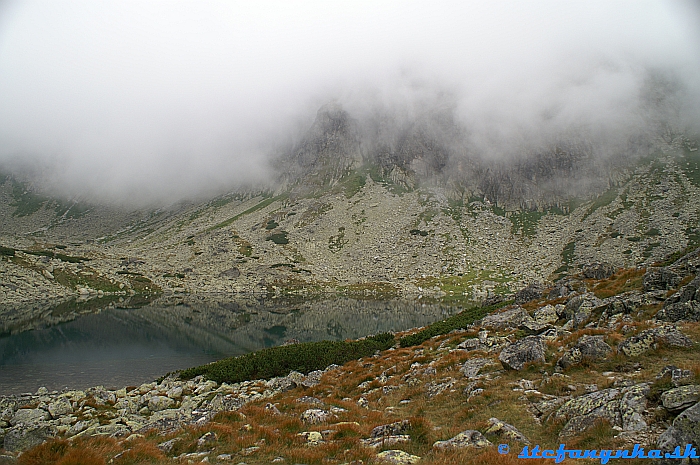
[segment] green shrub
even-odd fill
[[[323,369],[332,364],[342,364],[352,360],[371,355],[377,351],[386,350],[394,344],[394,336],[389,333],[382,333],[362,340],[346,342],[342,341],[322,341],[281,346],[265,349],[240,356],[226,359],[209,364],[184,370],[179,373],[181,378],[188,379],[201,375],[209,379],[219,382],[235,383],[255,379],[268,379],[279,376],[285,376],[291,371],[306,373],[316,370]]]
[[[288,237],[288,232],[284,231],[281,231],[283,232],[273,234],[270,236],[266,238],[266,240],[270,240],[274,242],[276,244],[281,245],[288,244],[289,242],[287,235]]]
[[[2,246],[0,246],[0,255],[7,256],[14,256],[15,254],[15,249]]]
[[[399,338],[401,347],[407,347],[420,344],[429,339],[436,336],[446,334],[455,329],[463,329],[478,320],[482,318],[496,309],[512,303],[514,301],[507,301],[485,307],[472,307],[465,310],[444,320],[439,321],[430,325],[419,332]]]

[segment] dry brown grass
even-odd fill
[[[593,280],[584,280],[588,288],[592,288],[594,293],[597,297],[602,299],[623,293],[628,291],[642,288],[644,274],[647,270],[644,268],[639,269],[635,268],[623,269],[619,270],[610,277],[599,281]]]

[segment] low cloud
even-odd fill
[[[608,1],[575,3],[554,1],[522,2],[350,2],[330,4],[323,2],[59,2],[6,2],[0,5],[0,165],[36,175],[44,187],[59,194],[135,204],[161,203],[274,182],[268,156],[299,139],[321,105],[335,100],[361,121],[370,122],[382,113],[395,125],[443,107],[463,129],[470,150],[481,157],[506,157],[569,132],[586,133],[612,152],[631,134],[648,128],[660,113],[680,129],[696,129],[700,120],[700,13],[693,2]],[[658,105],[647,97],[657,81],[671,84],[673,102]]]

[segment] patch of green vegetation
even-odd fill
[[[397,183],[383,175],[381,168],[377,165],[365,165],[362,170],[367,173],[374,182],[382,185],[390,192],[397,195],[402,195],[412,190],[407,186]]]
[[[40,256],[46,256],[46,257],[58,259],[65,262],[74,263],[80,263],[85,261],[89,261],[89,259],[84,257],[77,257],[55,252],[48,250],[23,250],[23,252],[31,255]]]
[[[12,215],[18,217],[28,216],[38,211],[45,205],[49,198],[29,191],[24,184],[14,180],[12,180],[12,194],[14,201],[9,205],[15,207],[15,210]]]
[[[682,257],[694,251],[698,248],[697,244],[692,244],[681,250],[674,252],[661,261],[654,263],[654,266],[667,266],[672,264]]]
[[[367,221],[366,211],[363,208],[360,213],[361,214],[353,213],[351,217],[352,223],[356,226],[360,226]]]
[[[15,254],[16,250],[12,248],[1,246],[0,247],[0,255],[3,256],[13,257]]]
[[[430,233],[427,231],[425,231],[417,229],[413,229],[408,232],[412,235],[415,235],[426,236]]]
[[[700,187],[700,150],[691,151],[686,149],[684,154],[679,161],[680,166],[688,180],[693,184]]]
[[[583,218],[584,220],[598,209],[606,206],[613,202],[617,198],[618,194],[618,188],[611,188],[606,191],[597,197],[586,213]]]
[[[264,208],[270,205],[275,202],[284,200],[288,198],[288,194],[285,193],[277,196],[273,197],[266,198],[254,206],[235,216],[217,224],[207,228],[206,232],[226,227],[234,223],[235,221],[244,216]]]
[[[560,275],[566,273],[570,268],[574,258],[576,241],[571,241],[565,245],[561,253],[562,259],[562,266],[556,270],[555,269],[554,275]]]
[[[108,278],[98,275],[96,271],[85,266],[82,271],[76,274],[69,270],[65,269],[54,269],[53,276],[58,283],[66,287],[74,289],[80,287],[88,287],[97,290],[101,290],[105,292],[115,292],[119,291],[119,283],[110,281]]]
[[[276,244],[281,245],[287,244],[289,243],[288,236],[288,232],[286,231],[281,231],[281,232],[273,234],[267,237],[266,240],[271,241],[272,241]]]
[[[651,228],[644,234],[647,236],[660,236],[661,234],[658,228]]]
[[[350,295],[358,299],[368,298],[372,300],[381,299],[390,299],[396,297],[399,291],[394,284],[386,282],[369,282],[365,283],[356,283],[345,286],[338,287],[338,292],[344,295]]]
[[[165,278],[174,278],[183,279],[187,276],[185,274],[179,273],[167,273],[162,276]]]
[[[187,239],[185,242],[186,245],[190,246],[194,246],[195,244],[195,243],[194,239]]]
[[[56,201],[55,211],[56,215],[60,217],[64,217],[70,219],[77,219],[83,217],[91,210],[90,206],[76,202]]]
[[[511,305],[513,301],[508,301],[484,307],[474,306],[448,318],[432,324],[419,332],[402,337],[399,341],[401,347],[408,347],[418,345],[431,338],[440,335],[446,334],[455,329],[463,329],[497,309],[507,305]]]
[[[266,230],[271,230],[276,228],[280,225],[274,220],[272,219],[268,221],[265,227]]]
[[[547,214],[547,212],[531,211],[521,211],[509,216],[509,219],[512,224],[511,232],[515,234],[521,230],[524,236],[535,236],[537,226],[541,218]]]
[[[354,170],[350,172],[340,184],[343,190],[345,195],[348,199],[352,197],[356,194],[365,186],[366,180],[366,174]]]
[[[181,379],[190,379],[200,375],[220,383],[236,383],[256,379],[268,379],[280,376],[285,376],[292,371],[307,373],[316,370],[321,370],[332,364],[341,365],[349,361],[372,355],[376,352],[388,349],[394,344],[394,336],[388,332],[360,340],[347,342],[343,341],[325,341],[305,343],[274,347],[227,359],[205,365],[184,370],[179,373]]]
[[[350,241],[347,239],[345,239],[345,227],[338,227],[338,234],[329,237],[329,241],[328,248],[332,253],[336,253],[343,249],[344,245],[345,245]]]
[[[287,267],[292,269],[296,267],[295,266],[294,264],[284,263],[278,263],[276,264],[270,265],[270,269],[271,268],[275,269],[273,268]]]
[[[641,238],[637,236],[630,236],[626,237],[626,240],[630,242],[637,242],[641,241]]]

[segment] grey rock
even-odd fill
[[[281,413],[277,406],[271,403],[269,403],[265,405],[264,409],[266,413],[273,415],[281,415]]]
[[[700,321],[700,302],[694,300],[690,301],[672,303],[663,307],[655,316],[655,319],[662,321],[674,322],[687,321]]]
[[[460,433],[451,439],[444,441],[438,441],[433,444],[433,448],[446,450],[455,449],[461,449],[469,447],[480,448],[488,447],[493,444],[483,436],[479,431],[471,430],[467,430]]]
[[[674,385],[678,386],[681,381],[692,378],[694,373],[690,370],[685,369],[681,369],[673,365],[668,365],[663,368],[656,377],[658,379],[669,377]]]
[[[324,372],[320,370],[316,370],[309,373],[303,380],[301,384],[306,387],[312,387],[318,385]]]
[[[328,411],[320,409],[308,409],[301,414],[301,420],[306,423],[311,424],[316,424],[326,422],[331,419],[331,413]]]
[[[526,322],[530,322],[534,323],[534,321],[522,307],[515,307],[515,308],[501,312],[488,315],[482,319],[479,323],[481,327],[491,329],[499,330],[519,327]]]
[[[534,311],[534,319],[537,323],[545,325],[555,323],[559,318],[555,307],[551,305],[546,305]]]
[[[531,444],[529,439],[515,427],[496,418],[491,418],[488,420],[490,425],[485,432],[486,435],[493,435],[505,441],[516,441],[525,444]]]
[[[528,336],[508,346],[502,350],[499,356],[499,360],[506,369],[517,370],[521,370],[527,362],[545,362],[545,347],[543,341],[538,336]]]
[[[619,402],[619,409],[621,417],[623,431],[641,431],[647,428],[647,424],[643,417],[643,413],[647,407],[647,396],[649,392],[649,387],[647,383],[642,383],[623,390],[623,394]]]
[[[197,447],[200,449],[210,446],[218,440],[218,436],[213,432],[209,431],[200,437],[197,441]]]
[[[603,340],[603,336],[594,336],[584,335],[558,360],[557,365],[563,368],[567,368],[580,363],[585,359],[595,360],[603,358],[612,352],[612,348]]]
[[[377,457],[380,461],[389,463],[395,465],[411,465],[416,463],[420,461],[421,457],[413,455],[401,450],[387,450],[377,454]]]
[[[599,280],[607,278],[611,276],[615,273],[615,267],[608,263],[594,263],[584,266],[582,273],[585,278],[590,279],[594,279]]]
[[[374,427],[370,435],[371,438],[379,438],[389,436],[394,436],[401,435],[405,433],[411,428],[411,424],[409,420],[402,420],[389,424],[387,424]]]
[[[182,441],[182,438],[177,437],[159,444],[157,446],[160,450],[166,453],[170,453],[178,442]]]
[[[533,300],[541,298],[545,289],[541,283],[533,283],[528,286],[518,291],[515,295],[515,304],[521,304],[529,302]]]
[[[618,351],[629,357],[638,356],[650,350],[655,350],[660,343],[675,347],[692,347],[693,343],[689,338],[672,326],[661,326],[663,327],[652,328],[644,331],[621,342],[618,346]]]
[[[9,452],[15,452],[27,450],[42,443],[56,434],[55,429],[48,425],[43,424],[41,425],[32,425],[27,427],[23,425],[17,426],[7,431],[4,440],[4,449]]]
[[[593,310],[603,304],[602,300],[598,298],[592,293],[586,293],[571,297],[566,304],[563,312],[560,316],[566,320],[571,321],[574,327],[579,327],[585,323],[590,317]]]
[[[676,446],[680,446],[683,450],[687,444],[692,444],[696,447],[700,447],[700,403],[696,403],[695,405],[685,410],[674,419],[672,426],[667,429],[659,438],[657,445],[661,450],[673,450]]]
[[[0,455],[0,465],[15,465],[17,462],[17,458],[11,455],[1,454]]]
[[[485,358],[475,358],[466,361],[460,370],[461,374],[462,372],[466,378],[471,379],[476,377],[483,368],[489,365],[493,364],[492,360]]]
[[[149,411],[153,412],[157,412],[163,410],[168,409],[175,405],[175,401],[174,400],[164,396],[153,396],[148,402],[148,407]]]
[[[225,278],[229,278],[234,279],[239,277],[241,273],[239,269],[235,267],[226,270],[219,273],[219,277]]]
[[[8,423],[13,426],[20,424],[31,425],[36,424],[42,421],[49,419],[49,413],[42,409],[37,408],[35,409],[18,409]]]
[[[667,268],[648,268],[643,278],[643,285],[645,292],[657,290],[669,290],[677,287],[681,280],[681,277],[673,271]]]
[[[50,414],[53,419],[57,419],[59,417],[73,412],[73,408],[70,401],[65,397],[59,397],[48,405],[48,410]]]
[[[672,412],[679,412],[697,403],[700,399],[700,385],[687,385],[668,390],[661,394],[662,405],[668,410]]]

